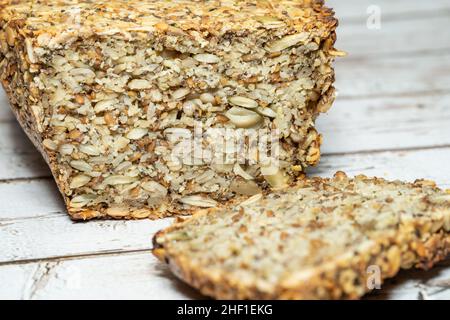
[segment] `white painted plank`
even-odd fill
[[[415,148],[450,144],[450,95],[436,95],[429,96],[385,98],[381,99],[343,100],[338,99],[335,105],[328,113],[318,118],[317,123],[318,131],[324,135],[324,144],[322,150],[323,154],[377,150]]]
[[[0,290],[0,299],[135,299],[139,300],[146,299],[150,300],[167,299],[203,299],[204,297],[174,277],[165,265],[159,262],[148,252],[110,256],[100,256],[78,259],[58,260],[47,262],[0,266],[0,284],[9,290]],[[388,281],[380,290],[368,295],[365,299],[407,299],[414,300],[418,299],[419,286],[426,280],[429,285],[425,287],[429,298],[435,300],[449,298],[450,290],[439,292],[439,288],[430,285],[434,282],[450,279],[450,260],[430,271],[403,271],[396,279]]]
[[[444,95],[432,95],[412,97],[396,97],[357,99],[338,99],[329,113],[320,117],[317,122],[317,127],[324,136],[324,145],[322,150],[324,154],[330,153],[355,152],[385,149],[426,147],[450,144],[450,94]],[[0,141],[0,179],[6,179],[50,176],[50,172],[43,160],[15,122],[0,123],[0,133],[5,133],[6,138]]]
[[[151,235],[161,228],[169,224],[169,220],[153,221],[92,221],[88,223],[77,223],[70,221],[68,217],[59,213],[51,214],[53,212],[61,212],[62,208],[58,204],[60,195],[44,179],[29,184],[29,199],[22,203],[23,193],[10,193],[6,195],[0,192],[0,203],[10,202],[12,206],[17,205],[22,208],[16,211],[11,208],[5,211],[0,222],[0,239],[2,239],[2,249],[0,253],[0,261],[16,261],[49,257],[55,257],[91,254],[97,252],[110,252],[139,250],[149,248]],[[387,152],[372,154],[363,154],[325,157],[320,167],[310,170],[310,175],[330,176],[339,170],[344,170],[351,175],[363,173],[372,176],[379,176],[391,179],[399,179],[410,181],[420,178],[434,179],[441,187],[450,188],[450,171],[446,169],[450,159],[450,148],[443,149],[400,152]],[[12,188],[21,183],[15,182],[8,185]],[[42,195],[42,189],[46,190],[50,194]],[[27,214],[27,206],[29,209],[28,218],[24,218]],[[34,194],[33,189],[40,193]],[[39,207],[35,208],[36,203]]]
[[[419,299],[440,300],[450,300],[450,285],[444,286],[445,283],[450,284],[450,258],[440,263],[432,269],[427,271],[423,270],[410,270],[400,272],[398,276],[389,280],[382,286],[381,290],[377,290],[366,297],[367,299],[386,300],[391,300],[395,299],[402,300],[415,300]],[[422,291],[422,295],[418,293]]]
[[[27,153],[34,152],[35,148],[22,129],[17,121],[13,119],[12,121],[0,122],[0,133],[2,137],[0,144],[0,152],[19,153]]]
[[[30,264],[18,265],[0,266],[0,282],[5,290],[0,290],[0,299],[85,299],[89,300],[104,299],[134,299],[139,300],[156,299],[196,299],[203,298],[200,294],[176,279],[165,266],[159,262],[148,252],[115,256],[103,256],[72,260],[65,260],[53,262],[38,262]]]
[[[364,97],[369,95],[378,96],[405,94],[413,92],[442,91],[450,90],[450,52],[445,52],[425,55],[413,56],[401,56],[391,57],[387,56],[381,57],[360,57],[356,60],[351,57],[337,59],[336,64],[336,75],[337,79],[336,86],[343,97],[347,98]],[[0,122],[15,121],[11,111],[3,89],[0,89]],[[10,128],[0,129],[2,136],[8,137],[21,135],[18,125]],[[3,144],[7,143],[4,138],[0,143],[0,148],[5,148]],[[26,148],[30,145],[26,143]],[[450,31],[448,37],[450,40]]]
[[[342,20],[337,32],[338,36],[336,47],[349,53],[348,58],[352,58],[365,57],[369,56],[374,57],[382,55],[386,56],[401,55],[407,56],[416,52],[423,52],[450,49],[450,43],[449,31],[450,22],[450,15],[444,16],[430,17],[426,19],[410,20],[382,20],[380,29],[369,29],[365,20],[358,23],[353,23]]]
[[[377,6],[381,9],[382,17],[390,18],[394,17],[406,19],[411,18],[415,14],[419,13],[423,15],[429,13],[438,13],[450,10],[450,2],[447,0],[434,0],[430,1],[416,0],[326,0],[326,5],[334,9],[338,16],[342,19],[347,20],[364,19],[368,17],[367,9],[372,6]]]
[[[353,99],[366,96],[381,97],[399,95],[410,95],[414,93],[418,93],[444,91],[450,91],[450,52],[448,53],[420,56],[390,57],[351,59],[344,58],[336,60],[336,86],[339,92],[341,98],[349,98]]]
[[[333,156],[324,156],[319,166],[310,170],[310,174],[330,175],[339,170],[355,173],[361,172],[366,174],[383,176],[388,172],[390,178],[413,180],[419,178],[433,179],[446,186],[450,184],[450,171],[446,169],[450,160],[450,148],[428,150],[388,152],[337,155]],[[28,181],[14,181],[0,184],[0,221],[5,221],[37,217],[51,213],[61,213],[65,212],[64,204],[54,182],[50,179],[41,179]],[[348,140],[357,139],[353,137]]]
[[[411,1],[405,6],[405,0],[371,0],[370,4],[380,4],[384,15],[396,14],[402,16],[402,21],[383,21],[382,29],[378,32],[367,30],[362,20],[350,19],[346,22],[344,17],[362,17],[360,11],[368,6],[367,0],[346,0],[338,3],[337,11],[343,13],[340,47],[351,52],[350,59],[338,61],[338,83],[343,97],[391,95],[413,92],[448,90],[449,55],[399,58],[391,59],[387,54],[391,52],[421,51],[450,48],[448,34],[436,33],[448,29],[448,18],[441,15],[426,19],[407,19],[406,14],[421,9],[429,10],[446,9],[446,1],[436,0],[431,3]],[[38,180],[0,184],[0,237],[2,244],[0,259],[15,260],[86,254],[105,251],[140,250],[149,247],[151,234],[168,222],[136,221],[130,222],[100,221],[84,224],[71,222],[62,212],[64,207],[52,180]],[[0,266],[0,282],[5,290],[0,290],[0,298],[58,298],[91,299],[106,298],[167,299],[196,297],[195,293],[183,287],[168,274],[166,269],[147,253],[122,255]],[[346,152],[393,148],[406,148],[436,144],[447,144],[449,117],[448,96],[397,98],[351,101],[341,100],[319,124],[325,133],[325,152]],[[442,187],[450,187],[450,173],[446,170],[450,156],[450,149],[443,149],[324,157],[321,166],[310,173],[328,176],[337,170],[409,180],[424,177],[436,180]],[[40,158],[17,126],[0,130],[0,134],[10,136],[9,143],[5,140],[0,141],[0,179],[47,175],[49,170],[41,164],[34,165]],[[421,279],[429,277],[430,273],[414,275],[403,272],[400,284],[391,286],[379,295],[389,298],[413,299],[417,297],[417,287]],[[12,118],[5,102],[4,95],[0,92],[0,122],[9,122]],[[450,276],[449,268],[440,268],[433,277],[447,280]],[[427,289],[431,298],[448,297],[448,292],[433,294],[435,290]],[[356,60],[367,55],[374,57],[368,61]],[[22,163],[19,167],[10,163]]]
[[[450,52],[444,53],[415,56],[395,57],[363,58],[358,59],[338,58],[335,64],[336,72],[336,85],[342,98],[351,98],[364,97],[369,95],[373,96],[382,97],[388,95],[397,95],[417,92],[440,91],[450,91]],[[0,122],[15,121],[6,99],[2,99],[6,93],[0,88]],[[10,128],[2,129],[1,135],[5,136],[22,136],[18,125]],[[0,141],[0,148],[4,148],[6,141]]]

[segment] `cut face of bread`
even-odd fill
[[[317,164],[320,158],[321,137],[313,123],[319,114],[328,110],[334,99],[334,72],[331,62],[342,53],[333,48],[336,36],[337,21],[332,10],[326,8],[321,0],[248,0],[244,1],[192,0],[163,1],[151,0],[114,0],[102,1],[74,0],[22,1],[0,0],[0,79],[6,91],[16,117],[49,164],[72,217],[78,219],[109,217],[118,218],[153,218],[189,213],[193,208],[214,206],[237,195],[255,194],[272,185],[294,179],[307,167]],[[235,147],[226,149],[227,160],[219,158],[212,161],[207,154],[217,150],[219,140],[211,134],[212,129],[236,133],[249,149],[247,134],[257,130],[277,131],[277,140],[281,146],[278,156],[279,171],[269,174],[262,172],[266,165],[259,162],[260,154],[253,154],[239,162],[232,159],[243,154]],[[197,128],[203,133],[201,142],[192,141]],[[197,153],[193,144],[205,151]]]
[[[204,211],[157,234],[154,239],[154,254],[163,261],[167,262],[176,275],[206,295],[221,299],[353,299],[361,297],[385,279],[394,276],[402,268],[406,269],[414,267],[428,268],[446,256],[450,248],[450,194],[440,190],[430,182],[418,181],[413,184],[373,179],[361,176],[349,180],[343,173],[339,173],[332,179],[317,178],[300,181],[295,186],[263,195],[259,195],[227,207]]]

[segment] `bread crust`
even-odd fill
[[[186,224],[205,215],[214,215],[221,210],[211,210],[199,212],[190,219],[176,223],[172,226],[156,234],[153,239],[154,248],[153,253],[157,258],[166,263],[175,275],[185,282],[198,289],[204,295],[218,299],[280,299],[284,300],[339,299],[358,299],[371,290],[367,283],[370,279],[369,267],[375,265],[381,268],[381,281],[393,277],[402,269],[416,268],[429,269],[438,262],[446,258],[450,252],[450,230],[448,224],[450,220],[450,200],[444,203],[444,215],[433,220],[438,227],[432,227],[429,223],[418,218],[399,226],[396,233],[385,236],[381,235],[373,241],[372,245],[361,252],[348,254],[308,271],[307,276],[302,277],[294,276],[285,278],[268,291],[261,291],[254,282],[251,286],[229,273],[216,270],[212,271],[205,266],[197,263],[187,254],[180,253],[175,250],[176,246],[166,238],[174,231],[181,232]],[[351,183],[343,173],[339,173],[331,180],[316,178],[307,182],[300,182],[304,187],[316,183],[326,183],[344,179]],[[429,181],[417,181],[413,184],[405,184],[412,188],[429,188],[435,184]],[[390,184],[382,179],[375,179],[379,184]],[[432,204],[429,210],[434,210],[433,206],[439,207],[443,204]],[[362,175],[355,180],[368,179]],[[439,189],[433,189],[439,193]]]

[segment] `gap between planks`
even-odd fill
[[[59,261],[64,260],[76,260],[96,257],[99,256],[108,256],[123,255],[136,253],[147,252],[149,249],[142,249],[142,250],[118,252],[114,252],[100,253],[84,255],[78,255],[63,257],[62,258],[54,257],[52,261],[59,260]],[[331,153],[326,156],[327,157],[339,156],[346,155],[354,155],[357,153],[334,153],[336,154]],[[375,152],[381,152],[392,151],[394,150],[377,150],[373,151],[363,151],[359,154],[366,153],[371,154]],[[414,148],[409,148],[401,150],[400,151],[410,151],[416,149],[416,150],[429,149],[429,148],[433,149],[435,147],[426,147],[418,149]],[[34,262],[48,261],[44,259],[41,259]],[[439,146],[436,148],[447,148],[447,146]],[[34,261],[29,260],[27,264],[31,263]],[[393,151],[398,151],[400,149],[396,149]],[[47,180],[47,177],[42,178]]]
[[[159,299],[163,293],[163,298],[178,298],[202,299],[198,292],[176,279],[165,264],[161,263],[148,252],[138,252],[113,255],[107,255],[49,261],[37,261],[33,263],[4,266],[0,267],[8,292],[0,292],[0,296],[8,294],[7,298],[38,299],[65,299],[118,298]],[[364,299],[417,299],[420,289],[425,289],[431,299],[439,299],[445,297],[448,291],[436,290],[438,283],[447,283],[450,275],[450,259],[435,266],[431,271],[413,270],[402,271],[393,279],[387,281],[382,285],[382,290],[378,290],[364,297]],[[130,288],[128,292],[124,292],[124,288]]]
[[[331,8],[337,12],[340,17],[347,19],[358,19],[367,18],[368,14],[367,12],[369,7],[376,6],[381,9],[381,12],[384,19],[394,17],[398,19],[408,19],[420,14],[421,16],[433,14],[439,14],[439,12],[444,12],[450,10],[450,3],[446,0],[435,0],[426,2],[421,0],[351,0],[326,0],[325,2],[326,6]]]
[[[40,258],[26,259],[11,261],[0,261],[0,268],[4,266],[17,265],[22,265],[38,263],[51,262],[65,261],[86,259],[98,257],[102,257],[123,255],[127,255],[139,253],[151,253],[152,247],[139,249],[129,250],[124,250],[122,251],[118,250],[114,250],[101,252],[101,251],[92,253],[82,254],[66,255],[47,257]]]

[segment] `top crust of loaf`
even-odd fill
[[[438,261],[445,258],[450,249],[450,193],[442,191],[432,182],[420,180],[413,183],[391,182],[381,179],[360,176],[350,180],[344,173],[339,173],[332,179],[315,178],[303,180],[289,188],[239,201],[225,208],[200,211],[192,218],[177,223],[154,236],[154,255],[168,263],[172,271],[179,277],[205,294],[220,299],[319,299],[358,298],[368,292],[367,280],[370,275],[367,271],[370,266],[379,266],[381,280],[394,276],[399,270],[414,267],[429,268]]]
[[[120,34],[126,37],[133,37],[133,32],[154,33],[162,33],[177,37],[183,37],[187,31],[193,40],[205,37],[219,37],[228,34],[239,34],[243,36],[248,32],[252,33],[264,29],[275,38],[305,32],[313,37],[326,38],[333,34],[337,24],[333,11],[325,7],[322,0],[291,0],[286,1],[274,0],[270,1],[256,0],[251,1],[183,0],[174,1],[140,0],[81,1],[67,0],[28,1],[0,0],[0,20],[2,24],[20,24],[25,32],[31,32],[41,37],[40,45],[44,47],[54,45],[55,41],[47,41],[46,37],[68,38],[74,32],[80,37],[87,37],[93,35],[113,35]],[[74,27],[78,20],[82,24]]]

